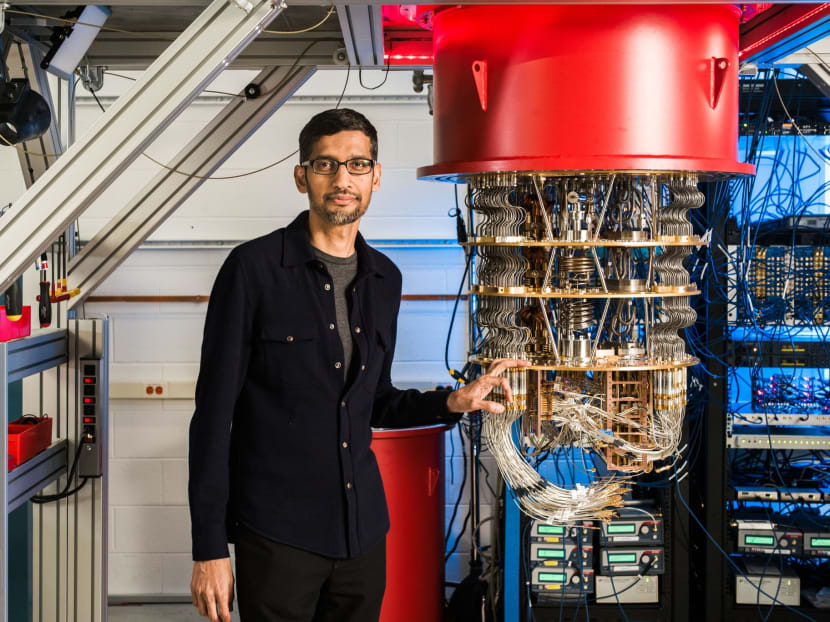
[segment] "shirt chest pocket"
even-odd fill
[[[261,350],[265,377],[268,384],[276,388],[312,385],[314,376],[320,373],[320,361],[318,353],[319,339],[313,327],[299,323],[293,324],[282,323],[263,327],[259,333],[258,345]]]

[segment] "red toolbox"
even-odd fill
[[[43,417],[24,417],[8,424],[8,448],[9,462],[8,469],[11,470],[50,446],[52,439],[52,417]]]

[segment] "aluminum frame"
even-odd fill
[[[63,329],[49,329],[40,331],[29,337],[8,342],[0,342],[0,414],[2,421],[0,428],[0,470],[0,507],[2,511],[0,518],[0,622],[6,622],[8,615],[8,512],[23,504],[37,491],[54,481],[64,473],[66,468],[66,441],[59,441],[44,452],[16,468],[11,474],[7,471],[8,448],[8,384],[61,364],[67,362],[67,331]]]

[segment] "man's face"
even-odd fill
[[[309,195],[310,210],[327,222],[334,225],[343,225],[355,222],[366,212],[373,192],[379,190],[381,171],[380,164],[376,164],[372,172],[361,175],[355,175],[348,172],[345,165],[341,165],[334,175],[324,175],[315,173],[310,165],[306,167],[295,166],[294,172],[295,182],[299,191]],[[320,138],[313,144],[309,160],[322,157],[331,158],[338,161],[344,161],[355,158],[371,159],[371,143],[369,137],[357,130],[348,130]]]

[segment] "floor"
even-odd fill
[[[204,621],[209,619],[200,617],[196,608],[188,604],[154,604],[148,605],[108,606],[108,621],[113,622],[177,622]],[[240,622],[238,614],[235,610],[232,614],[232,622]]]

